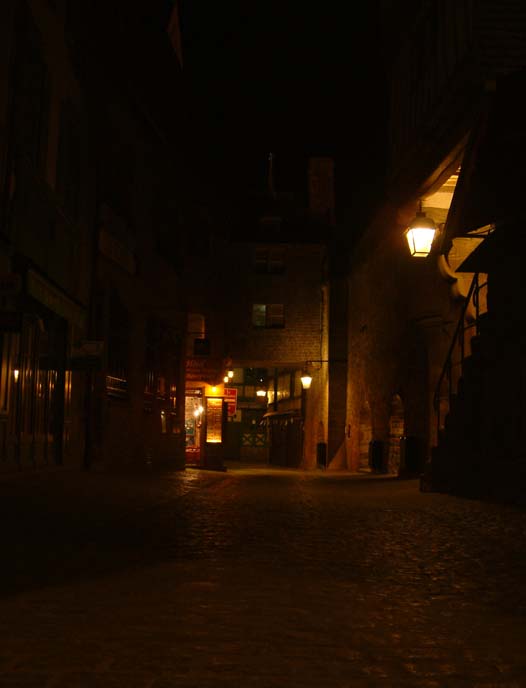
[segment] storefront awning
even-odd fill
[[[293,410],[275,411],[271,411],[267,412],[263,415],[262,419],[277,417],[286,417],[295,416],[299,417],[301,414],[299,409],[291,409]]]
[[[269,411],[264,414],[259,424],[265,424],[269,423],[273,421],[293,422],[300,421],[302,416],[299,409],[289,409],[291,410],[275,411]]]

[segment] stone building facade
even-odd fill
[[[85,416],[84,408],[85,374],[68,364],[77,343],[87,339],[93,251],[92,240],[92,213],[95,191],[94,166],[88,117],[88,102],[71,60],[64,59],[67,49],[64,23],[46,2],[8,2],[2,4],[0,21],[2,36],[0,107],[1,266],[3,285],[1,300],[0,465],[3,470],[80,462],[83,453]]]
[[[328,413],[327,364],[320,361],[327,360],[327,316],[326,249],[322,241],[292,241],[285,222],[281,229],[282,235],[271,235],[267,227],[261,234],[253,233],[251,242],[234,242],[230,249],[237,265],[236,284],[242,285],[226,316],[227,349],[235,367],[261,369],[265,371],[264,387],[267,393],[266,423],[269,427],[270,461],[287,465],[311,468],[316,465],[316,443],[327,443],[327,423]],[[315,366],[316,370],[311,387],[306,394],[302,389],[300,378],[307,365]]]
[[[349,274],[348,391],[346,451],[344,465],[353,470],[370,467],[372,442],[380,452],[380,470],[419,472],[431,458],[431,449],[443,440],[445,418],[451,415],[464,360],[473,354],[471,337],[477,330],[474,324],[487,308],[486,267],[464,262],[499,227],[496,206],[497,178],[490,175],[487,151],[491,148],[489,120],[498,96],[497,83],[525,66],[524,35],[526,16],[522,2],[481,2],[418,2],[409,16],[390,3],[383,3],[386,26],[398,25],[399,31],[386,33],[391,82],[389,168],[385,189],[379,191],[376,210],[366,228],[349,228],[360,236],[351,258]],[[420,207],[439,227],[431,252],[427,258],[410,257],[403,232]],[[447,394],[436,387],[446,372],[453,382]],[[469,290],[477,273],[482,286],[475,300]],[[478,419],[479,427],[485,423],[483,414]],[[470,436],[466,423],[463,434]]]
[[[189,310],[202,314],[210,344],[210,355],[220,360],[223,375],[230,369],[235,374],[217,387],[220,396],[236,395],[236,412],[229,415],[224,457],[313,469],[317,463],[318,445],[328,446],[328,340],[329,294],[327,241],[332,226],[327,214],[326,188],[332,191],[332,178],[325,184],[321,184],[317,208],[312,208],[295,194],[276,191],[271,183],[267,192],[242,201],[234,220],[224,222],[213,238],[213,248],[207,258],[200,261],[192,260],[186,264],[195,276],[193,294],[188,293]],[[308,392],[303,390],[300,379],[308,367],[314,380]],[[327,170],[332,171],[332,164],[319,165],[320,174]]]
[[[178,198],[185,196],[182,185],[185,154],[181,143],[184,103],[176,11],[163,2],[145,3],[125,11],[115,2],[72,3],[37,0],[7,0],[0,9],[2,41],[0,101],[0,272],[1,289],[0,318],[0,466],[6,470],[73,465],[165,462],[174,467],[184,467],[184,341],[186,325],[180,274],[184,243]]]

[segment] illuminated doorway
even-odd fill
[[[187,389],[185,399],[185,460],[187,465],[200,465],[203,460],[203,451],[204,417],[205,411],[204,407],[203,388],[194,388],[192,389]]]

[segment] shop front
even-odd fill
[[[187,388],[185,400],[185,449],[186,465],[191,466],[200,466],[204,455],[204,407],[203,403],[204,399],[204,388]]]
[[[226,429],[228,413],[228,401],[226,392],[223,384],[214,384],[221,375],[223,362],[219,359],[188,357],[186,371],[185,416],[185,454],[186,466],[219,470],[223,470],[224,452],[226,441]]]
[[[85,321],[85,310],[37,272],[28,270],[24,280],[26,288],[11,303],[12,310],[1,310],[0,315],[0,470],[18,469],[78,462],[83,438],[83,428],[78,411],[82,403],[83,383],[82,374],[73,371],[68,357],[73,332],[82,332]]]

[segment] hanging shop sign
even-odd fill
[[[77,326],[81,330],[85,327],[86,319],[86,309],[73,301],[47,280],[33,270],[28,270],[27,277],[27,293],[45,306],[50,310]]]
[[[71,347],[70,364],[72,370],[100,369],[102,366],[102,358],[104,350],[104,342],[99,340],[84,340]]]

